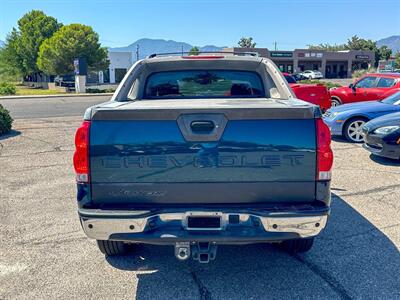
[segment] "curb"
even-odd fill
[[[43,95],[26,95],[6,96],[0,96],[0,100],[19,99],[26,99],[45,98],[51,98],[70,97],[84,97],[103,96],[111,96],[115,93],[87,93],[83,94],[63,94]]]

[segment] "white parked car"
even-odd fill
[[[309,70],[307,70],[301,73],[302,76],[303,74],[303,76],[308,78],[309,79],[318,79],[323,78],[323,74],[321,72],[317,71]]]

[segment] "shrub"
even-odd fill
[[[0,83],[0,95],[14,95],[16,92],[16,87],[12,84],[4,82]]]
[[[112,93],[116,91],[113,89],[105,89],[91,88],[87,88],[86,91],[88,93]]]
[[[303,81],[299,81],[299,83],[304,84],[321,84],[327,87],[328,90],[333,87],[339,87],[343,86],[337,83],[329,82],[328,82],[316,80],[301,80]]]
[[[10,115],[7,109],[5,109],[0,103],[0,135],[9,132],[11,129],[13,120]]]
[[[364,69],[354,70],[352,73],[352,78],[359,78],[368,73],[375,73],[376,71],[376,69],[375,68],[371,68],[369,69]]]

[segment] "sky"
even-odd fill
[[[81,23],[92,26],[99,35],[102,45],[111,47],[126,46],[141,38],[159,38],[185,42],[198,46],[210,45],[223,46],[234,46],[242,36],[252,36],[258,46],[273,49],[276,41],[278,50],[290,50],[296,48],[303,48],[310,44],[328,43],[333,44],[345,43],[352,35],[374,40],[400,34],[400,0],[263,0],[203,0],[96,0],[0,0],[0,40],[5,40],[7,34],[12,28],[17,26],[17,20],[24,14],[33,9],[41,10],[59,20],[62,24]]]

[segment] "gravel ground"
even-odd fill
[[[172,247],[150,246],[140,246],[130,257],[106,258],[97,250],[95,242],[86,238],[81,229],[76,213],[74,177],[71,161],[73,150],[73,134],[80,122],[79,117],[19,119],[14,124],[15,131],[8,136],[0,138],[0,239],[0,299],[23,299],[86,298],[109,299],[117,298],[160,299],[172,298],[199,299],[260,299],[300,299],[304,298],[325,299],[359,299],[363,298],[400,299],[400,254],[400,163],[372,157],[358,145],[349,144],[342,141],[333,142],[335,157],[333,180],[333,199],[332,215],[324,232],[317,240],[312,250],[306,254],[293,256],[283,253],[268,245],[224,246],[219,248],[216,261],[203,265],[192,261],[180,262],[175,259]]]

